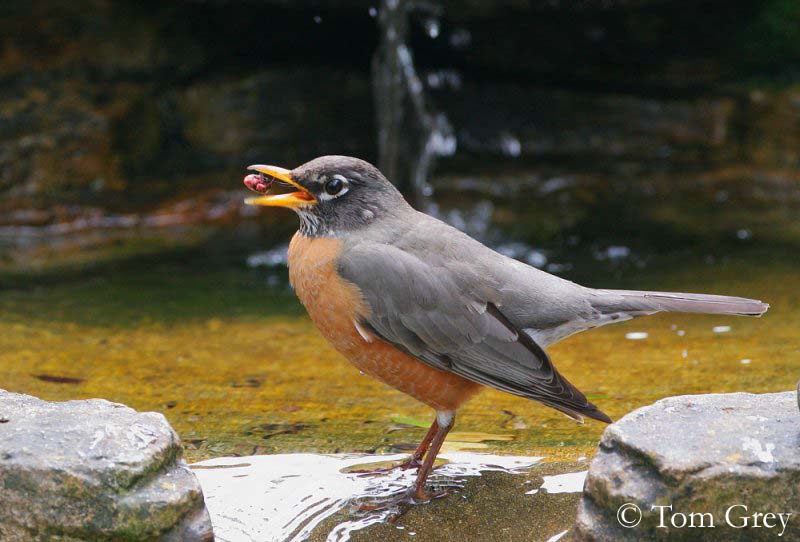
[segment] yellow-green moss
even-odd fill
[[[190,461],[219,455],[309,451],[326,452],[404,449],[420,440],[425,429],[401,426],[391,419],[399,415],[427,421],[433,413],[415,401],[359,373],[324,343],[288,289],[267,287],[262,273],[241,268],[209,267],[200,261],[138,265],[54,284],[6,290],[0,294],[0,387],[53,400],[101,397],[140,409],[163,412],[183,438]],[[551,355],[561,371],[614,419],[665,396],[694,393],[743,391],[762,392],[792,389],[800,373],[797,333],[800,323],[800,278],[779,252],[766,259],[761,252],[706,266],[699,256],[654,260],[646,270],[627,273],[623,280],[601,276],[591,279],[593,285],[702,291],[757,297],[773,303],[771,311],[762,319],[676,315],[659,315],[580,334],[552,348]],[[541,405],[488,389],[461,410],[456,430],[515,435],[514,441],[486,442],[490,451],[539,455],[568,460],[591,453],[605,425],[591,421],[582,426]],[[625,340],[626,332],[647,331],[647,340]],[[79,379],[73,384],[42,380],[42,375]],[[712,326],[731,325],[729,333],[713,333]]]

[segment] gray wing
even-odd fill
[[[339,273],[360,289],[372,313],[360,323],[382,339],[437,369],[452,372],[470,380],[516,395],[536,400],[578,419],[583,415],[607,422],[612,421],[586,399],[584,395],[557,372],[547,355],[531,337],[512,323],[502,312],[501,299],[487,276],[482,279],[470,271],[463,262],[446,266],[427,263],[416,256],[395,246],[381,243],[363,243],[345,250],[339,258]]]

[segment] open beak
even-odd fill
[[[291,174],[291,171],[280,167],[268,165],[251,165],[247,169],[259,172],[273,177],[298,189],[299,191],[281,194],[267,195],[245,199],[245,203],[250,205],[271,206],[276,206],[292,208],[316,204],[317,200],[309,191],[294,180]]]

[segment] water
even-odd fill
[[[561,493],[571,493],[582,492],[588,471],[575,472],[551,476],[544,476],[544,482],[540,488],[528,491],[526,494],[535,494],[542,490],[550,494]]]
[[[0,293],[0,387],[53,400],[101,397],[140,409],[163,412],[182,437],[188,460],[256,465],[262,470],[199,469],[219,528],[234,540],[239,529],[266,529],[263,519],[237,526],[233,514],[258,519],[259,510],[284,494],[302,498],[311,492],[302,476],[288,479],[286,474],[304,470],[330,482],[314,504],[282,497],[277,512],[294,537],[308,531],[311,542],[350,537],[355,542],[370,540],[434,539],[445,523],[454,539],[465,540],[487,528],[511,529],[508,539],[529,542],[532,528],[542,542],[561,536],[573,521],[578,493],[557,493],[566,481],[575,485],[593,454],[604,426],[598,423],[577,424],[541,405],[488,389],[462,408],[445,450],[451,453],[475,452],[531,458],[547,457],[520,475],[476,467],[479,477],[443,469],[441,483],[462,479],[464,487],[444,499],[410,509],[397,524],[383,524],[384,513],[362,515],[352,507],[353,498],[395,495],[411,482],[412,473],[367,479],[339,472],[344,463],[373,461],[414,450],[433,414],[428,408],[358,373],[322,340],[287,287],[284,246],[257,253],[233,252],[226,241],[224,248],[212,246],[94,268],[91,272],[56,273],[11,280]],[[613,288],[685,290],[751,296],[770,302],[773,308],[762,319],[663,314],[579,334],[549,349],[558,369],[614,419],[669,395],[737,391],[766,392],[793,389],[800,374],[800,282],[792,252],[782,245],[700,245],[664,254],[616,243],[582,245],[578,240],[543,250],[505,240],[488,217],[491,210],[471,215],[466,204],[458,217],[466,231],[483,232],[504,252],[550,270],[555,263],[567,277],[589,285]],[[488,525],[466,524],[464,518],[492,518]],[[258,495],[260,500],[243,504],[241,495]],[[316,468],[303,464],[304,456],[319,460]],[[512,530],[526,516],[525,532]],[[463,467],[465,459],[447,455]]]
[[[426,407],[358,373],[322,340],[287,286],[285,268],[248,268],[243,254],[232,261],[215,261],[212,248],[100,268],[88,274],[60,274],[14,282],[0,293],[0,386],[49,399],[102,397],[141,409],[163,411],[185,440],[191,461],[218,456],[297,452],[395,453],[413,448],[425,432],[423,428],[399,426],[392,418],[406,415],[427,424],[433,415]],[[719,249],[710,264],[707,249],[646,256],[647,267],[593,258],[591,249],[575,246],[566,251],[549,250],[548,259],[573,266],[566,276],[589,285],[616,288],[686,290],[752,296],[771,302],[772,308],[762,319],[666,314],[643,318],[577,335],[549,349],[553,360],[562,372],[613,418],[668,395],[733,391],[765,392],[792,389],[800,373],[800,347],[796,331],[800,322],[800,279],[788,253],[781,249]],[[577,425],[541,405],[487,389],[462,409],[455,430],[512,435],[512,440],[475,443],[481,451],[574,459],[591,453],[604,426],[598,424]],[[62,382],[42,378],[47,375],[74,379]],[[281,260],[277,251],[266,259]]]
[[[316,454],[277,454],[279,455],[221,458],[201,462],[191,466],[201,483],[217,537],[221,542],[299,542],[307,539],[315,532],[329,542],[347,542],[355,532],[385,521],[399,511],[395,501],[411,488],[415,477],[415,470],[397,470],[376,474],[355,473],[351,471],[381,467],[387,462],[405,459],[403,455],[382,456],[351,454],[322,455]],[[526,475],[543,458],[451,452],[440,456],[446,463],[434,471],[430,484],[437,488],[463,488],[466,479],[492,472],[521,476]],[[543,483],[535,489],[524,492],[531,485],[519,480],[519,498],[542,491],[549,493],[578,493],[582,490],[585,471],[543,477]],[[363,503],[370,505],[369,510],[358,510]],[[449,498],[458,499],[460,495],[453,493]],[[332,518],[324,529],[320,525]]]
[[[357,372],[323,341],[287,287],[285,268],[247,267],[244,256],[218,262],[210,248],[99,268],[91,273],[37,277],[0,291],[0,381],[3,388],[52,400],[101,397],[140,409],[163,412],[182,437],[189,460],[258,455],[267,466],[273,454],[365,454],[369,456],[410,452],[421,439],[433,413],[426,407]],[[595,286],[702,291],[759,297],[773,306],[762,319],[666,314],[639,319],[577,335],[549,349],[557,368],[614,419],[669,395],[737,391],[766,392],[792,389],[800,374],[800,279],[788,254],[780,248],[722,248],[645,255],[646,268],[611,259],[596,260],[591,247],[574,246],[565,252],[550,249],[547,258],[574,266],[567,276]],[[476,439],[454,434],[444,447],[450,452],[474,451],[508,456],[547,457],[550,462],[534,464],[537,477],[584,471],[605,425],[598,423],[577,424],[541,405],[488,389],[460,410],[455,432],[481,434]],[[525,484],[521,476],[482,471],[479,479],[466,477],[465,488],[441,501],[413,508],[400,520],[407,530],[380,523],[352,532],[352,540],[408,540],[410,531],[433,537],[442,524],[460,526],[458,515],[470,517],[490,509],[495,527],[519,524],[514,517],[530,517],[543,542],[565,530],[573,520],[578,495],[542,491],[544,480]],[[329,495],[313,512],[317,522],[311,541],[323,540],[340,525],[382,519],[353,513],[348,499],[374,482],[367,493],[393,492],[411,481],[404,475],[398,479],[353,479],[348,495]],[[274,489],[303,495],[289,478]],[[336,464],[319,464],[339,481]],[[466,525],[460,539],[481,531]],[[264,477],[252,475],[262,488],[272,487]],[[280,250],[263,259],[280,263]],[[567,462],[569,468],[543,470]],[[530,540],[529,533],[519,533],[519,540]],[[290,523],[302,531],[305,521]],[[283,515],[298,509],[281,508]]]

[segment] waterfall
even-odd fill
[[[455,153],[457,144],[453,129],[445,114],[434,109],[426,95],[424,87],[414,65],[413,56],[408,45],[408,23],[410,13],[415,10],[427,12],[430,16],[425,27],[432,29],[429,33],[434,38],[438,33],[438,23],[435,18],[442,10],[437,4],[402,0],[382,0],[378,18],[380,33],[380,43],[373,58],[372,75],[378,133],[379,167],[390,180],[406,193],[413,205],[425,212],[431,213],[436,210],[431,198],[433,190],[428,180],[438,156],[448,156]]]

